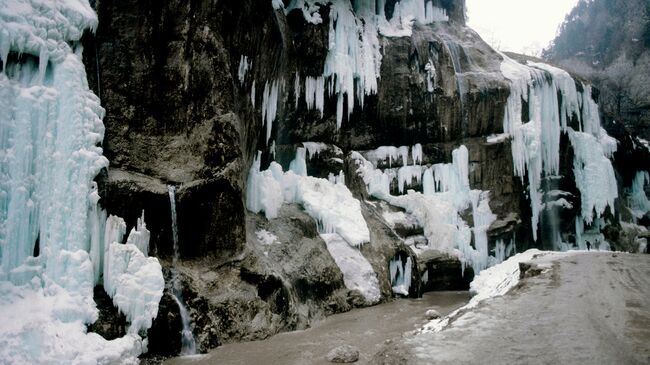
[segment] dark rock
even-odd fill
[[[182,324],[179,309],[171,293],[166,289],[159,305],[158,315],[154,321],[152,326],[148,331],[148,356],[157,355],[170,356],[179,355],[181,348],[181,338]]]
[[[447,290],[465,290],[469,289],[469,284],[472,280],[474,276],[473,268],[467,266],[463,271],[461,262],[455,257],[433,250],[423,252],[418,258],[417,266],[421,277],[426,273],[428,280],[422,281],[420,292]]]
[[[541,268],[536,264],[529,262],[520,262],[519,265],[520,275],[520,279],[522,279],[536,276],[540,275],[543,271],[543,269]]]
[[[112,340],[124,336],[128,327],[125,315],[119,312],[119,311],[114,305],[112,300],[105,291],[103,286],[99,285],[94,288],[94,295],[93,297],[98,309],[98,319],[93,323],[88,326],[88,332],[94,332],[108,340]]]
[[[382,347],[372,358],[371,362],[369,363],[381,365],[399,365],[414,364],[418,363],[414,354],[412,354],[408,347],[403,344],[402,339],[385,343]]]

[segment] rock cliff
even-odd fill
[[[477,192],[472,204],[444,215],[463,223],[468,234],[465,258],[477,251],[494,259],[531,246],[556,250],[561,242],[580,244],[575,222],[581,222],[582,193],[576,182],[572,133],[557,131],[558,169],[545,175],[531,191],[534,171],[519,172],[513,161],[513,142],[504,119],[511,103],[520,103],[520,121],[530,121],[528,97],[513,98],[513,79],[504,74],[505,56],[490,48],[474,31],[464,25],[464,0],[429,0],[422,19],[402,17],[416,1],[404,1],[396,8],[395,1],[351,2],[221,0],[169,1],[160,4],[133,0],[95,2],[99,23],[96,33],[84,36],[84,59],[90,84],[106,109],[104,151],[111,165],[98,179],[104,207],[109,213],[124,217],[130,230],[143,210],[151,236],[151,251],[167,267],[166,281],[170,282],[174,251],[168,185],[176,186],[180,258],[178,266],[200,351],[225,342],[265,338],[279,331],[303,328],[318,317],[373,303],[348,284],[320,224],[304,211],[304,204],[283,204],[273,219],[246,210],[251,168],[258,162],[260,171],[277,163],[286,171],[302,147],[308,175],[325,178],[343,171],[345,184],[359,203],[370,237],[358,250],[376,274],[379,300],[387,300],[399,292],[396,270],[409,277],[404,295],[419,296],[423,290],[467,288],[478,260],[460,260],[453,250],[426,250],[421,247],[432,246],[432,233],[403,200],[405,189],[426,190],[426,167],[462,168],[462,150],[466,151],[466,193]],[[378,199],[358,169],[383,146],[406,146],[406,158],[375,158],[373,169],[398,174],[398,169],[418,166],[418,177],[404,181],[396,178],[387,185],[392,198]],[[166,294],[161,305],[161,312],[149,333],[151,353],[173,355],[180,350],[178,310]],[[619,198],[616,208],[603,206],[592,234],[621,231],[617,221],[627,205]],[[648,154],[630,147],[633,142],[625,130],[607,129],[620,143],[615,159]],[[333,51],[345,41],[358,49],[357,58],[334,70]],[[530,89],[554,81],[554,72],[539,68]],[[569,128],[581,129],[586,101],[569,116]],[[631,182],[640,167],[627,165],[617,175]],[[581,81],[570,81],[581,96],[587,94]],[[542,191],[538,206],[532,203],[538,191]],[[353,28],[340,30],[349,21]]]

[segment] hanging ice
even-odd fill
[[[347,117],[351,116],[355,103],[363,108],[365,95],[376,94],[382,59],[378,35],[391,36],[410,36],[413,23],[428,24],[433,22],[449,20],[445,9],[434,6],[434,2],[430,0],[405,0],[395,3],[392,20],[388,21],[385,14],[386,1],[353,0],[337,0],[329,2],[329,33],[328,52],[322,76],[316,77],[306,77],[305,82],[305,98],[308,109],[319,109],[323,117],[324,96],[336,96],[337,128],[340,128],[344,115],[344,108],[347,108]],[[319,24],[323,21],[318,10],[326,4],[319,0],[292,0],[285,10],[285,15],[295,9],[301,9],[306,21],[313,24]],[[295,81],[296,106],[300,87],[300,79],[297,74]],[[431,75],[436,72],[431,65],[427,70],[429,74],[429,83],[433,83]],[[283,4],[274,0],[274,7],[279,10],[283,8]],[[434,86],[429,85],[430,92]]]
[[[614,214],[615,199],[618,197],[618,191],[615,173],[610,161],[606,156],[601,145],[595,137],[587,133],[570,131],[569,135],[574,149],[574,173],[577,186],[581,194],[582,210],[582,217],[586,223],[591,224],[594,216],[597,218],[602,215],[608,206]]]
[[[411,283],[412,260],[411,256],[407,257],[406,263],[403,263],[399,255],[390,260],[389,267],[391,281],[392,291],[395,293],[403,295],[408,296]]]
[[[307,106],[308,110],[316,109],[320,111],[321,118],[323,117],[324,109],[324,101],[325,93],[324,80],[323,76],[315,77],[311,77],[307,76],[305,80],[305,99]]]
[[[577,92],[576,83],[570,75],[564,71],[548,65],[537,63],[529,63],[526,67],[502,54],[503,60],[501,70],[504,76],[511,81],[511,91],[507,103],[503,124],[504,132],[512,137],[512,154],[515,174],[523,179],[528,176],[528,189],[532,213],[533,238],[537,240],[537,229],[542,203],[541,181],[543,177],[557,174],[559,170],[560,133],[567,132],[575,152],[574,171],[577,186],[581,193],[582,203],[582,214],[579,218],[590,224],[593,214],[600,216],[608,205],[613,210],[617,192],[616,182],[611,163],[608,159],[616,150],[618,143],[601,128],[597,106],[591,97],[591,88],[583,84],[583,92]],[[522,118],[523,100],[528,103],[530,121],[523,123]],[[567,123],[572,118],[577,118],[580,124],[581,131],[574,131]]]
[[[496,217],[490,210],[488,193],[470,189],[469,180],[469,152],[465,146],[461,146],[452,152],[452,164],[437,164],[427,168],[418,165],[401,167],[397,172],[398,190],[401,194],[410,179],[422,181],[422,193],[410,190],[404,195],[390,195],[390,183],[396,177],[390,174],[391,169],[382,170],[375,168],[379,162],[391,161],[399,155],[404,155],[403,162],[408,158],[408,147],[404,153],[393,147],[383,147],[365,153],[369,158],[374,159],[374,163],[367,160],[359,153],[353,152],[351,156],[356,161],[358,168],[357,172],[361,175],[370,195],[402,208],[415,217],[424,230],[428,243],[427,249],[433,249],[456,255],[464,265],[472,265],[476,273],[487,267],[496,260],[490,258],[488,250],[487,230]],[[473,229],[460,217],[460,213],[471,205],[473,209],[474,225]],[[421,146],[416,144],[413,148],[412,158],[414,162],[422,161]],[[473,232],[475,247],[471,245]],[[412,248],[416,254],[421,250]]]
[[[97,25],[97,18],[86,0],[3,0],[0,6],[0,57],[3,67],[0,73],[0,235],[0,322],[4,324],[0,336],[0,358],[9,363],[136,363],[138,355],[145,349],[142,339],[136,332],[110,342],[95,334],[86,332],[86,325],[98,319],[93,297],[93,286],[99,281],[105,265],[106,232],[120,240],[126,229],[110,218],[106,228],[105,213],[98,206],[99,197],[94,179],[108,164],[99,145],[103,141],[104,129],[101,119],[104,113],[98,98],[89,90],[81,57],[82,49],[79,41],[85,29],[94,29]],[[146,328],[146,321],[140,322],[140,305],[126,305],[125,314],[136,323],[136,331]],[[149,274],[162,276],[159,268]],[[153,303],[146,311],[153,313]],[[36,241],[39,249],[35,252]]]
[[[631,186],[627,191],[628,198],[627,199],[629,208],[635,220],[641,218],[650,211],[650,201],[645,192],[645,188],[650,182],[650,174],[646,171],[638,171],[636,174]]]
[[[240,84],[243,84],[245,80],[246,76],[248,72],[252,67],[252,61],[249,61],[248,57],[244,55],[241,56],[239,67],[238,70],[238,77]]]
[[[281,92],[284,84],[284,80],[275,80],[270,83],[267,81],[263,90],[262,107],[262,125],[266,125],[266,137],[265,141],[267,145],[271,137],[272,127],[277,115],[279,93]]]

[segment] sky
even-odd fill
[[[532,55],[539,55],[544,48],[554,39],[557,29],[571,9],[577,4],[578,0],[466,0],[468,20],[468,25],[478,32],[485,41],[501,51],[510,51]]]

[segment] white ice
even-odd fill
[[[650,211],[650,201],[645,192],[645,188],[650,182],[650,174],[646,171],[638,171],[636,174],[634,179],[630,188],[626,189],[628,207],[630,210],[634,219],[638,219],[641,218]]]
[[[361,212],[360,202],[353,197],[349,189],[343,184],[334,182],[324,179],[307,176],[306,171],[305,148],[298,147],[296,157],[291,163],[290,171],[284,172],[279,164],[272,162],[266,171],[260,171],[259,157],[255,161],[249,172],[246,202],[248,210],[258,213],[263,211],[268,219],[276,218],[279,210],[283,203],[296,203],[301,205],[310,216],[316,220],[320,233],[337,233],[352,246],[357,246],[370,241],[369,230]]]
[[[378,302],[380,298],[380,291],[377,276],[370,264],[357,248],[351,246],[339,235],[335,233],[326,233],[320,235],[327,244],[327,248],[337,265],[343,274],[344,282],[348,289],[357,290],[362,294],[368,304],[374,304]]]
[[[408,296],[411,284],[412,264],[412,258],[409,256],[404,264],[400,257],[397,256],[390,260],[389,269],[391,280],[392,291],[397,294]]]
[[[403,195],[391,195],[390,184],[395,178],[390,169],[383,170],[376,168],[379,161],[391,163],[400,156],[404,165],[408,162],[408,147],[400,148],[385,146],[365,153],[373,162],[366,160],[360,153],[354,152],[350,155],[357,163],[357,172],[362,178],[370,195],[406,210],[409,215],[415,218],[424,229],[424,234],[428,243],[426,249],[433,249],[458,256],[464,267],[470,264],[477,273],[496,261],[488,252],[487,231],[492,222],[496,219],[489,206],[489,193],[470,189],[469,180],[469,152],[465,146],[461,146],[452,152],[452,164],[436,164],[427,169],[418,165],[406,165],[397,170],[398,189],[401,194],[405,185],[411,183],[412,178],[422,182],[422,192],[409,190]],[[470,206],[473,208],[474,227],[470,228],[464,220],[460,217],[460,213]],[[420,145],[415,145],[413,159],[419,162],[422,158]],[[411,245],[412,250],[417,255],[422,248]],[[470,245],[474,234],[475,246]]]
[[[611,137],[601,128],[598,107],[591,97],[591,86],[582,84],[583,91],[579,92],[576,86],[576,82],[566,71],[541,63],[530,63],[523,65],[502,54],[501,72],[511,83],[503,124],[505,134],[511,136],[513,164],[516,175],[523,179],[527,176],[528,196],[530,200],[532,213],[533,237],[536,241],[540,213],[542,206],[542,195],[541,184],[543,177],[559,174],[560,136],[562,132],[568,133],[575,152],[574,171],[577,186],[581,193],[582,207],[581,216],[576,218],[591,224],[594,215],[599,218],[608,206],[614,211],[614,200],[618,197],[616,181],[610,159],[617,148],[617,141]],[[527,102],[530,121],[523,123],[522,118],[523,100]],[[579,122],[579,131],[573,130],[567,122],[573,118],[577,118]]]

